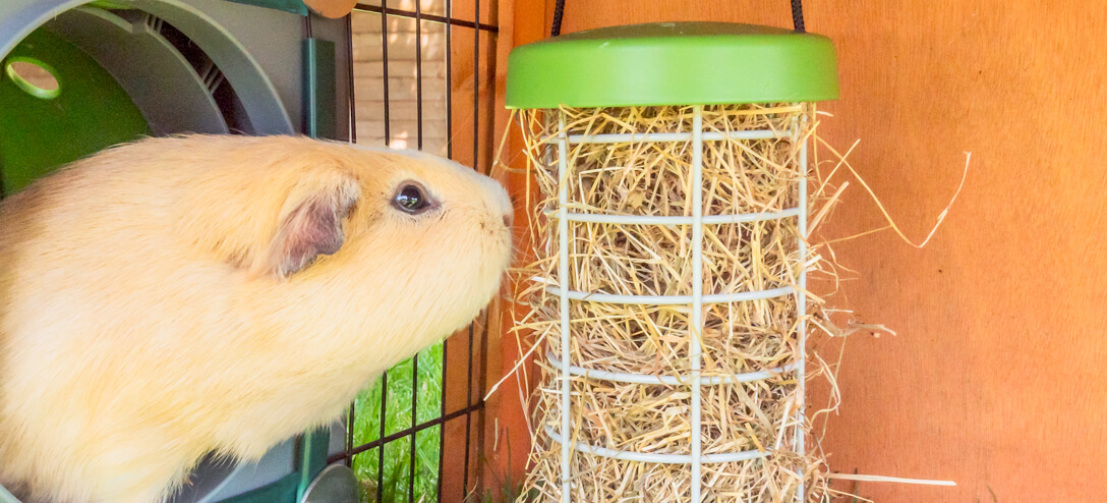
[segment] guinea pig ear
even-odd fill
[[[284,279],[308,266],[320,255],[336,254],[344,243],[343,222],[360,198],[360,188],[355,180],[345,175],[335,173],[327,176],[302,180],[293,190],[281,211],[276,232],[262,261],[256,268]]]

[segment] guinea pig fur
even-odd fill
[[[152,503],[170,496],[204,454],[215,451],[241,460],[257,459],[279,441],[336,419],[360,391],[386,369],[469,323],[496,294],[511,257],[510,200],[499,183],[451,161],[414,152],[366,148],[289,136],[252,137],[194,135],[142,140],[108,149],[46,176],[0,204],[0,481],[28,500],[67,503]]]

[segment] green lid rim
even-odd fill
[[[604,28],[557,37],[514,48],[509,57],[505,104],[510,109],[543,109],[565,107],[657,106],[823,101],[838,99],[837,65],[833,43],[825,36],[756,25],[729,23],[654,23]]]

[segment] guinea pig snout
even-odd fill
[[[491,215],[499,215],[504,226],[509,228],[513,225],[514,211],[510,198],[504,187],[498,182],[490,178],[482,179],[488,193],[488,210]]]

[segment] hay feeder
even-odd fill
[[[808,501],[816,499],[804,405],[806,373],[805,341],[809,328],[807,274],[812,262],[808,247],[807,141],[813,126],[814,102],[838,97],[833,43],[825,37],[764,26],[723,23],[662,23],[614,27],[569,34],[517,48],[509,58],[506,104],[518,110],[532,172],[541,192],[533,222],[537,259],[527,271],[532,281],[524,296],[532,311],[523,324],[545,342],[542,387],[535,393],[535,445],[527,486],[543,501]]]

